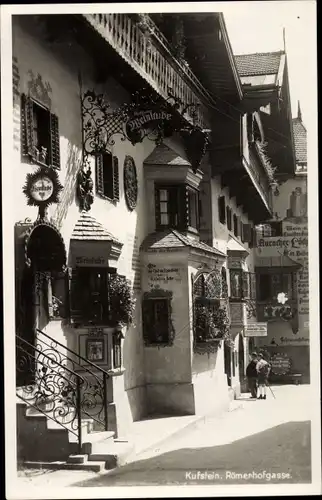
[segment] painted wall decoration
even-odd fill
[[[125,158],[124,163],[123,175],[124,177],[124,186],[125,198],[127,206],[130,211],[134,210],[137,204],[138,192],[138,187],[137,172],[134,160],[132,157],[127,155]]]
[[[176,266],[165,265],[164,267],[158,266],[154,264],[150,263],[147,267],[148,279],[150,285],[163,284],[167,284],[171,282],[181,283],[182,279],[180,272],[180,268]]]
[[[27,85],[28,87],[28,92],[29,96],[35,99],[50,109],[51,107],[52,100],[51,93],[52,95],[52,90],[51,86],[49,82],[43,80],[42,76],[38,72],[37,77],[32,70],[28,70],[29,77]]]

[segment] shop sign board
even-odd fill
[[[257,322],[257,323],[248,324],[245,328],[245,337],[262,337],[267,336],[267,323],[265,322],[260,322],[262,323]]]

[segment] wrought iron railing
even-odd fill
[[[197,124],[208,130],[210,123],[205,103],[213,103],[212,97],[195,76],[188,66],[176,59],[172,54],[167,42],[151,19],[147,28],[148,33],[144,33],[130,16],[125,14],[84,14],[85,18],[93,27],[133,69],[145,79],[158,94],[167,99],[169,95],[169,91],[185,105],[194,104],[197,108]],[[190,116],[187,110],[187,119],[194,120],[194,116]]]
[[[17,392],[17,396],[31,407],[35,409],[67,430],[75,436],[78,444],[79,453],[82,449],[83,439],[83,425],[86,421],[91,423],[93,428],[97,430],[108,430],[107,407],[108,403],[107,392],[107,381],[109,374],[98,366],[52,338],[44,332],[37,330],[37,342],[33,345],[16,334],[17,376],[26,372],[28,383]],[[32,373],[32,380],[29,379]]]

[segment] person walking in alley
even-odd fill
[[[251,394],[251,397],[256,399],[257,397],[257,376],[258,378],[257,369],[256,369],[258,358],[257,359],[257,354],[258,353],[254,352],[251,355],[251,359],[246,369],[246,375],[249,389]]]
[[[266,387],[268,382],[268,378],[270,370],[270,366],[268,362],[264,359],[264,357],[263,353],[259,353],[258,356],[258,361],[256,365],[257,377],[257,381],[259,389],[260,394],[258,398],[259,399],[266,399]]]

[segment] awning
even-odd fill
[[[287,268],[291,268],[295,271],[297,269],[301,268],[302,266],[300,263],[295,261],[288,256],[286,255],[278,255],[280,256],[266,257],[257,257],[256,262],[256,269],[265,268],[274,268],[278,267]]]
[[[82,266],[89,267],[113,267],[120,255],[123,245],[118,239],[114,236],[99,222],[93,217],[86,212],[82,212],[74,228],[71,238],[70,246],[72,263],[72,267],[78,267]]]
[[[25,237],[25,262],[28,267],[32,266],[35,270],[44,272],[49,271],[59,271],[63,270],[66,264],[66,250],[63,238],[60,232],[56,226],[48,221],[39,218],[29,229]]]

